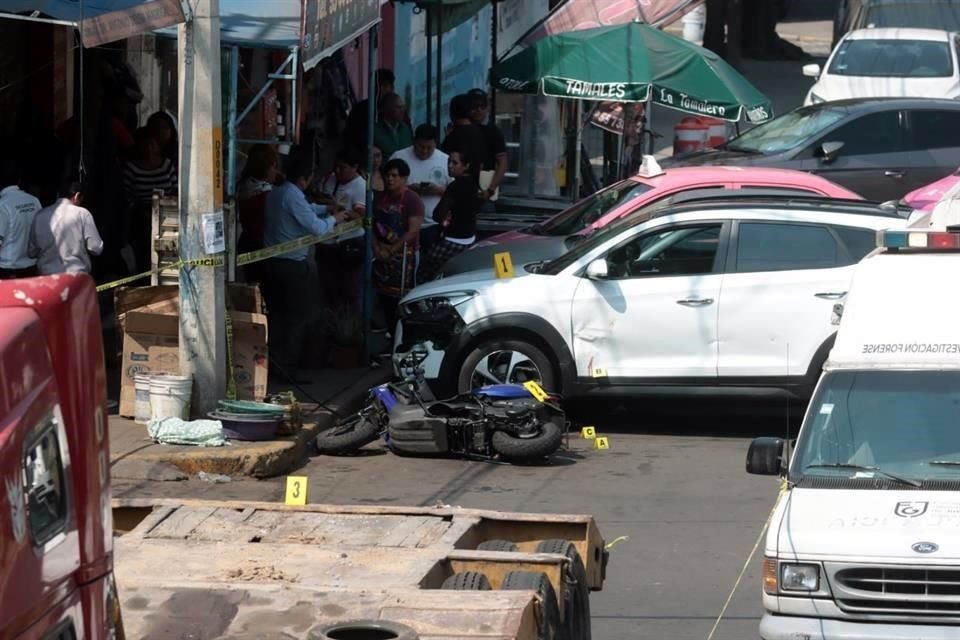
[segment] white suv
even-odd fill
[[[875,246],[875,230],[905,227],[907,210],[872,203],[814,198],[779,199],[747,198],[698,201],[633,217],[600,231],[563,256],[551,262],[517,265],[514,278],[496,278],[493,269],[466,273],[425,284],[411,291],[401,302],[394,347],[394,366],[401,375],[420,359],[428,382],[438,394],[463,392],[480,385],[538,380],[548,389],[574,396],[598,391],[680,392],[707,387],[787,391],[800,398],[808,398],[833,341],[832,306],[846,294],[854,265]]]

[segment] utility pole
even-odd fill
[[[179,255],[184,262],[206,260],[207,264],[193,263],[182,266],[180,273],[179,355],[181,375],[193,377],[192,415],[201,416],[214,409],[225,393],[226,365],[224,270],[223,169],[222,164],[220,38],[219,0],[190,0],[192,15],[178,29],[180,154],[179,204],[180,210]]]

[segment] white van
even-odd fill
[[[880,248],[857,265],[849,294],[839,314],[840,329],[795,443],[779,438],[756,438],[747,457],[747,472],[782,476],[784,485],[767,533],[763,563],[763,615],[759,634],[766,640],[952,640],[960,638],[960,277],[960,232],[895,230],[877,233]]]

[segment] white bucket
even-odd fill
[[[134,421],[137,423],[146,423],[150,420],[152,411],[151,407],[150,392],[150,382],[151,376],[147,374],[137,374],[134,379],[135,397],[135,404]]]
[[[683,28],[683,40],[697,44],[702,44],[705,29],[706,19],[706,4],[701,4],[683,17],[681,21]]]
[[[190,416],[192,383],[192,378],[188,377],[169,375],[157,375],[150,378],[150,392],[151,418],[156,419],[173,417],[188,420]]]

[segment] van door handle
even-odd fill
[[[714,299],[710,298],[703,298],[701,299],[688,299],[678,300],[677,303],[678,304],[689,307],[696,307],[707,306],[714,303]]]
[[[814,294],[818,298],[829,300],[836,300],[841,299],[845,296],[847,292],[822,292]]]
[[[900,179],[904,177],[905,173],[904,171],[894,170],[884,170],[884,175],[889,178]]]

